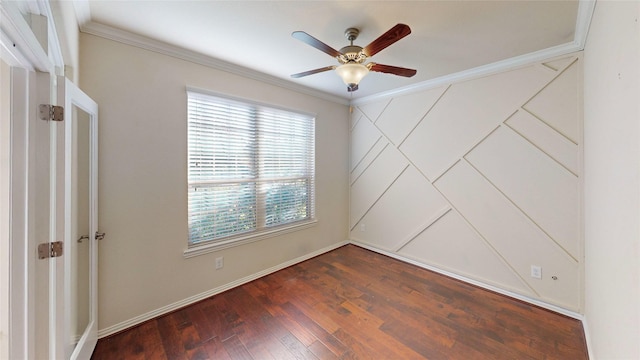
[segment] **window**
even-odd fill
[[[314,220],[314,117],[255,104],[188,91],[188,189],[189,245],[231,243],[254,235],[270,233]]]

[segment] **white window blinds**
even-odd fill
[[[252,232],[258,233],[313,219],[314,215],[314,118],[306,115],[189,91],[188,96],[188,181],[189,245],[230,240]]]

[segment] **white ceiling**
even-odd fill
[[[447,75],[574,42],[579,11],[579,0],[535,1],[239,1],[173,1],[161,0],[117,1],[85,0],[81,28],[96,23],[127,31],[302,85],[347,99],[355,99],[421,83]],[[337,74],[330,71],[298,79],[290,79],[290,74],[336,64],[336,59],[291,37],[292,31],[303,30],[337,50],[348,44],[343,32],[350,27],[358,27],[361,32],[355,44],[365,46],[397,23],[404,23],[411,27],[413,33],[370,58],[377,63],[417,69],[417,75],[411,78],[372,72],[363,79],[357,92],[349,93]]]

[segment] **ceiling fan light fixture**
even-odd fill
[[[339,66],[335,68],[336,73],[340,76],[344,83],[351,89],[357,89],[359,83],[365,75],[366,76],[369,72],[369,68],[363,64],[353,63],[347,63]]]
[[[303,31],[294,31],[291,36],[302,41],[311,46],[329,55],[338,61],[342,65],[336,66],[328,66],[290,75],[293,78],[298,78],[331,70],[335,70],[340,77],[347,86],[347,91],[352,92],[357,90],[360,81],[371,71],[391,74],[406,77],[411,77],[416,74],[416,70],[394,66],[380,64],[372,62],[364,64],[370,57],[398,41],[411,33],[410,26],[403,24],[397,24],[365,47],[352,44],[359,34],[358,28],[350,28],[345,31],[346,38],[350,41],[350,45],[343,47],[339,51],[326,44]]]

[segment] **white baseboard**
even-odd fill
[[[587,354],[589,359],[592,359],[596,357],[592,356],[594,354],[593,350],[593,346],[591,341],[590,332],[586,315],[583,315],[581,320],[582,322],[587,348]]]
[[[288,267],[343,246],[350,243],[349,241],[342,241],[294,259],[285,262],[218,287],[165,306],[113,325],[98,331],[98,338],[102,338],[114,334],[152,319],[166,314],[199,301],[239,286]]]
[[[558,306],[525,296],[481,282],[477,280],[469,278],[426,264],[405,257],[385,250],[380,249],[370,245],[355,240],[351,240],[350,243],[372,251],[428,270],[456,279],[497,293],[526,302],[551,311],[579,320],[583,321],[583,315],[571,310],[566,309]]]
[[[283,269],[348,244],[352,244],[395,259],[453,278],[491,291],[520,300],[581,321],[583,325],[588,354],[592,354],[592,349],[587,322],[584,315],[538,300],[534,299],[462,276],[386,251],[354,240],[340,242],[294,259],[288,261],[221,286],[190,297],[124,321],[98,331],[98,338],[102,338],[116,333],[197,302]]]

